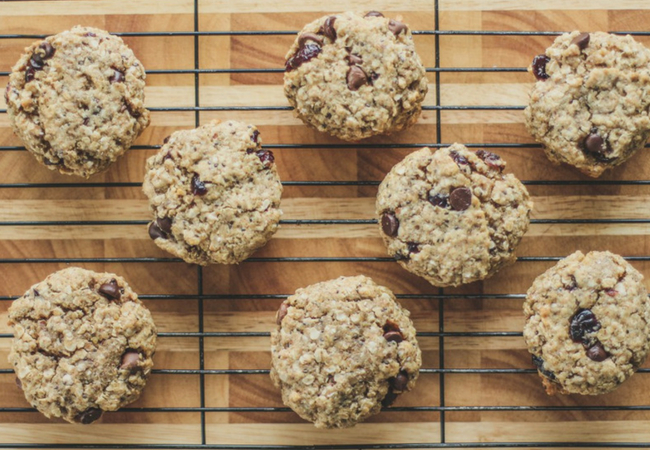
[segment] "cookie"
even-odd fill
[[[621,257],[609,252],[591,252],[586,255],[578,251],[561,261],[536,279],[528,291],[524,306],[526,321],[524,328],[524,339],[548,394],[558,393],[591,395],[607,393],[615,389],[633,374],[645,360],[650,344],[650,307],[642,275]]]
[[[89,424],[99,419],[104,411],[114,411],[134,401],[139,397],[153,366],[152,358],[156,348],[156,327],[149,312],[122,277],[109,273],[99,273],[75,267],[71,267],[51,274],[43,281],[34,285],[20,298],[14,301],[9,310],[9,324],[13,329],[14,336],[9,356],[17,377],[17,384],[22,387],[26,399],[38,410],[49,418],[62,418],[71,423]]]
[[[482,150],[473,152],[456,142],[451,147],[436,150],[424,148],[409,155],[393,167],[380,184],[376,202],[376,211],[381,233],[389,254],[405,269],[426,279],[435,286],[456,286],[487,278],[516,259],[514,253],[529,224],[529,216],[532,206],[527,190],[513,174],[502,174],[506,164],[498,155]]]
[[[259,132],[254,126],[234,121],[222,122],[214,121],[193,130],[176,131],[167,139],[159,152],[148,159],[143,188],[155,217],[148,227],[150,236],[158,246],[189,263],[204,265],[212,263],[232,264],[241,262],[266,243],[277,230],[281,214],[280,205],[282,186],[275,166],[272,152],[262,148]]]
[[[305,123],[320,131],[345,140],[354,141],[379,134],[388,134],[405,129],[417,121],[428,89],[425,70],[415,49],[411,33],[407,25],[397,20],[389,19],[377,12],[363,13],[346,12],[318,19],[305,26],[298,35],[286,58],[284,84],[285,94],[298,117]]]
[[[28,47],[13,68],[5,94],[10,121],[15,133],[22,139],[27,150],[50,169],[63,173],[87,177],[104,170],[130,147],[150,122],[149,113],[144,106],[145,71],[142,65],[120,38],[100,29],[79,26],[34,43]]]
[[[650,134],[650,51],[630,36],[619,36],[602,32],[586,33],[575,31],[558,37],[545,53],[535,57],[529,69],[537,79],[530,95],[530,105],[524,110],[526,126],[534,138],[543,145],[547,156],[553,162],[570,164],[591,177],[598,177],[606,170],[622,163],[643,147]]]
[[[299,289],[282,304],[277,314],[277,328],[271,333],[272,351],[271,378],[276,386],[281,389],[283,402],[304,419],[313,422],[317,428],[343,428],[350,427],[379,412],[382,406],[389,406],[401,393],[411,390],[415,384],[421,364],[421,353],[415,336],[416,332],[406,310],[397,303],[391,291],[376,284],[367,276],[338,278]]]

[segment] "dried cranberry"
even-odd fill
[[[441,194],[436,194],[428,197],[428,200],[433,206],[437,206],[443,208],[448,208],[449,206],[449,197]]]
[[[465,165],[469,165],[469,161],[463,156],[461,155],[457,152],[452,150],[451,152],[450,150],[450,157],[455,161],[458,166]]]
[[[583,342],[585,339],[585,334],[597,331],[601,328],[601,325],[592,311],[588,309],[582,309],[572,317],[569,328],[571,339],[575,342]]]
[[[289,72],[300,67],[304,63],[309,61],[313,58],[317,56],[321,53],[322,49],[320,45],[313,43],[307,43],[301,48],[290,58],[286,62],[285,67],[285,71]]]
[[[501,159],[497,154],[480,149],[476,151],[476,155],[487,164],[491,168],[499,170],[503,170],[504,166],[504,162]]]
[[[539,80],[545,80],[549,78],[549,75],[545,72],[546,65],[551,59],[547,56],[542,54],[537,56],[533,60],[532,64],[533,72],[534,76]]]
[[[274,161],[274,157],[273,153],[269,150],[257,150],[256,154],[264,166],[265,167],[269,167]]]
[[[207,189],[204,182],[200,180],[199,176],[195,173],[191,181],[191,185],[192,193],[195,195],[202,196],[206,194],[208,190]]]

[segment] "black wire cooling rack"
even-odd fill
[[[439,378],[439,406],[391,407],[390,412],[439,412],[440,442],[298,446],[286,445],[227,445],[206,443],[206,413],[289,412],[287,407],[206,407],[205,376],[269,374],[266,369],[205,369],[205,338],[230,337],[269,337],[269,332],[204,332],[204,300],[283,299],[289,296],[280,294],[212,295],[203,293],[203,267],[197,266],[196,294],[140,295],[142,300],[198,300],[198,332],[160,332],[159,337],[198,338],[199,369],[153,369],[154,374],[196,375],[199,379],[200,407],[172,407],[122,408],[127,412],[200,412],[200,444],[99,444],[5,443],[0,435],[0,448],[192,449],[306,449],[487,448],[529,448],[582,447],[605,448],[650,447],[650,442],[446,442],[446,413],[492,411],[650,411],[650,405],[620,406],[449,406],[445,405],[445,374],[534,374],[537,370],[529,368],[480,369],[476,368],[445,368],[445,337],[521,337],[522,332],[445,332],[445,301],[456,299],[525,299],[525,294],[446,294],[442,288],[435,294],[396,295],[400,299],[430,299],[438,301],[438,331],[417,333],[419,337],[438,338],[439,368],[422,368],[420,373],[437,374]],[[527,72],[525,67],[440,67],[440,36],[557,36],[561,31],[469,31],[440,29],[438,0],[434,0],[435,22],[433,30],[414,30],[413,35],[432,35],[435,40],[435,66],[425,69],[435,77],[435,105],[423,106],[424,110],[436,111],[436,141],[410,144],[397,143],[381,144],[273,144],[264,146],[271,149],[314,148],[414,148],[426,146],[437,148],[449,145],[442,141],[442,111],[457,110],[523,110],[524,106],[453,106],[441,105],[440,98],[441,89],[440,74],[450,72]],[[148,109],[158,112],[194,112],[194,124],[199,127],[201,111],[272,111],[291,110],[289,106],[256,106],[226,107],[201,105],[199,76],[203,74],[282,73],[283,68],[251,69],[201,69],[199,63],[199,38],[207,36],[240,36],[295,35],[296,31],[199,31],[199,0],[194,0],[194,30],[178,32],[130,32],[113,34],[129,37],[189,36],[194,38],[194,69],[150,70],[147,74],[194,74],[194,107],[153,107]],[[0,259],[0,265],[51,263],[160,263],[183,262],[176,258],[135,257],[131,258],[46,258]],[[140,187],[140,182],[73,182],[69,183],[0,183],[0,189]],[[268,257],[250,259],[245,262],[378,262],[393,263],[395,259],[384,257]],[[1,221],[0,226],[124,225],[144,225],[149,221],[137,220],[75,221],[58,220],[54,221]],[[650,179],[616,181],[594,180],[529,180],[522,183],[530,186],[625,185],[650,186]],[[532,224],[599,224],[650,223],[650,219],[615,219],[532,219]],[[377,186],[379,181],[284,181],[284,186]],[[374,224],[374,219],[334,219],[330,220],[282,220],[281,224]],[[467,147],[492,148],[541,148],[537,143],[468,143]],[[0,41],[12,39],[43,38],[47,36],[36,34],[0,34]],[[559,261],[560,257],[529,257],[518,257],[518,262],[542,262]],[[34,412],[33,408],[4,407],[0,400],[0,413],[17,413]],[[0,146],[0,153],[26,150],[21,146]],[[650,31],[611,31],[636,36],[650,36]],[[160,145],[139,145],[131,148],[138,150],[156,150]],[[625,258],[630,261],[650,261],[650,255]],[[0,301],[11,301],[18,297],[0,295]],[[12,369],[0,369],[0,374],[12,374]],[[0,339],[11,339],[11,334],[0,334]],[[639,369],[639,373],[649,373],[650,369]],[[0,76],[7,76],[10,72],[0,72]]]

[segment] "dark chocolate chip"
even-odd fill
[[[419,245],[418,244],[413,242],[409,242],[408,244],[407,242],[407,246],[409,253],[419,253],[420,251]]]
[[[504,169],[505,164],[497,154],[480,149],[475,152],[478,157],[482,160],[490,167],[494,169],[500,170]]]
[[[372,82],[376,81],[379,77],[380,76],[377,72],[371,71],[370,78],[371,82]]]
[[[361,57],[357,55],[353,54],[349,54],[345,58],[349,65],[359,65],[363,63],[363,61]]]
[[[581,309],[571,319],[569,329],[571,339],[575,342],[582,342],[585,338],[585,334],[591,333],[597,331],[601,328],[601,325],[592,311],[588,309]]]
[[[40,54],[36,53],[34,53],[30,59],[28,64],[36,70],[42,70],[44,66],[44,62],[43,59]]]
[[[321,53],[322,49],[320,45],[313,43],[307,43],[304,47],[300,48],[293,56],[286,61],[285,66],[285,71],[289,72],[300,67],[304,63],[309,61],[313,58],[317,56]]]
[[[397,236],[398,231],[399,227],[399,221],[396,217],[394,213],[390,212],[387,212],[382,215],[381,221],[382,231],[388,236],[393,237]]]
[[[400,331],[400,329],[399,325],[395,322],[389,319],[389,321],[388,319],[383,327],[384,332],[395,331]]]
[[[547,56],[543,54],[537,56],[533,59],[532,66],[534,76],[539,80],[545,80],[549,78],[549,75],[545,72],[546,65],[551,59]]]
[[[90,408],[85,411],[79,414],[75,417],[75,421],[84,424],[90,424],[98,420],[103,414],[103,410],[96,408]]]
[[[157,218],[156,221],[157,225],[162,231],[166,233],[170,233],[171,231],[172,223],[172,219],[168,217],[164,217],[162,218]]]
[[[384,334],[384,338],[389,342],[395,342],[399,344],[399,343],[403,341],[403,336],[401,332],[397,331],[389,331]]]
[[[364,17],[364,18],[371,17],[383,17],[385,16],[381,13],[377,11],[369,11]]]
[[[588,45],[590,41],[590,34],[588,33],[581,33],[572,40],[571,43],[576,45],[581,49],[579,50],[584,50]]]
[[[277,325],[280,325],[285,316],[287,315],[288,311],[288,306],[287,304],[283,302],[280,307],[277,313],[276,317],[276,321]]]
[[[469,165],[469,161],[466,158],[455,151],[451,150],[453,151],[450,151],[450,157],[455,161],[458,166],[465,165]]]
[[[585,149],[589,152],[598,155],[602,155],[608,153],[610,149],[608,144],[604,138],[598,134],[598,131],[595,127],[585,139],[584,144]]]
[[[43,41],[38,47],[44,51],[43,59],[49,59],[53,56],[55,52],[55,48],[48,42],[47,41]]]
[[[403,31],[407,30],[407,26],[403,23],[402,22],[391,19],[388,24],[388,29],[396,36],[397,36]]]
[[[347,86],[350,90],[355,91],[359,89],[362,86],[368,83],[368,78],[366,73],[360,66],[355,65],[350,67],[347,76]]]
[[[90,121],[90,118],[86,117],[83,121],[83,125],[85,126],[89,125]]]
[[[256,130],[258,129],[254,130],[252,134],[251,139],[254,143],[258,143],[258,139],[260,134],[258,130]]]
[[[164,144],[168,143],[171,136],[168,136],[164,138],[163,142]]]
[[[125,77],[124,78],[124,73],[116,69],[115,68],[113,73],[109,79],[110,83],[116,83],[123,82]]]
[[[460,187],[453,190],[450,194],[449,201],[452,208],[457,211],[462,211],[466,210],[470,207],[472,199],[472,193],[470,189],[466,187]]]
[[[40,292],[36,289],[33,289],[33,295],[36,296],[40,296]]]
[[[449,206],[449,197],[441,194],[436,194],[432,196],[428,196],[428,200],[433,206],[437,206],[443,208],[448,208]]]
[[[111,279],[110,281],[101,285],[98,290],[98,293],[104,297],[110,300],[119,300],[121,297],[120,287],[118,285],[116,279]]]
[[[195,173],[191,181],[191,185],[192,193],[195,195],[201,196],[205,195],[208,191],[206,186],[204,182],[200,180],[199,175]]]
[[[168,235],[162,230],[160,228],[156,222],[152,222],[149,226],[148,230],[150,238],[154,240],[158,238],[168,239]]]
[[[405,391],[407,387],[409,379],[407,372],[401,370],[396,377],[391,380],[391,385],[395,393],[400,393]]]
[[[592,360],[597,362],[601,362],[608,358],[609,355],[607,353],[600,342],[597,341],[594,345],[587,349],[586,353],[588,357]]]
[[[122,355],[120,369],[125,369],[132,370],[136,368],[138,364],[139,358],[139,352],[132,350],[128,350]]]
[[[542,358],[535,355],[532,355],[532,360],[538,371],[543,375],[553,380],[556,378],[553,372],[549,371],[544,368],[544,361]]]
[[[391,390],[390,388],[388,392],[382,401],[382,406],[384,407],[388,407],[392,405],[399,395]]]
[[[299,48],[303,48],[307,42],[308,41],[312,41],[322,46],[322,45],[324,41],[323,37],[317,34],[313,33],[304,33],[298,36],[298,44]]]
[[[329,16],[319,30],[319,33],[330,39],[333,43],[336,40],[337,36],[336,30],[333,26],[336,20],[336,16]]]
[[[36,72],[34,68],[28,66],[25,71],[25,83],[27,83],[33,80],[35,76],[35,72]]]
[[[271,167],[270,166],[274,161],[274,157],[273,153],[269,150],[257,150],[256,154],[264,166],[266,168]]]
[[[18,388],[21,389],[22,389],[22,384],[21,380],[17,377],[15,378],[15,382]]]

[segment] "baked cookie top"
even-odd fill
[[[387,134],[404,129],[416,121],[421,111],[421,104],[428,90],[425,70],[415,49],[411,33],[407,25],[397,20],[387,18],[377,12],[363,13],[347,12],[320,18],[305,26],[287,54],[284,83],[285,94],[298,117],[306,123],[321,131],[344,140],[353,141],[379,134]]]
[[[231,264],[241,262],[266,243],[276,231],[282,213],[279,207],[282,191],[282,187],[271,151],[262,149],[260,136],[256,127],[235,121],[213,121],[196,129],[177,131],[168,138],[158,153],[147,160],[147,171],[144,178],[143,188],[155,217],[149,226],[149,234],[158,246],[190,263],[205,265],[212,263]]]
[[[87,177],[104,170],[129,148],[149,123],[149,113],[144,106],[145,69],[121,38],[100,29],[76,26],[72,29],[44,39],[29,46],[12,69],[5,95],[10,121],[15,132],[23,141],[28,151],[49,168],[63,173]]]
[[[575,31],[558,37],[545,53],[536,57],[529,69],[538,80],[531,91],[529,105],[524,112],[528,131],[545,147],[545,151],[550,160],[557,163],[563,162],[574,166],[589,176],[598,177],[607,169],[619,165],[630,157],[637,150],[643,147],[650,133],[650,51],[630,36],[620,36],[601,32],[585,33]]]
[[[382,405],[389,406],[399,394],[412,389],[418,376],[421,363],[421,353],[415,336],[416,332],[406,310],[397,303],[391,291],[376,284],[368,276],[341,277],[316,284],[298,290],[283,303],[277,315],[277,328],[271,333],[272,353],[271,378],[277,387],[281,388],[283,401],[304,419],[312,422],[319,428],[348,428],[380,411]]]
[[[426,279],[435,286],[456,286],[483,279],[492,275],[515,258],[514,252],[529,224],[529,216],[532,206],[527,190],[513,174],[502,174],[506,164],[498,155],[482,150],[471,152],[463,145],[456,143],[449,147],[436,150],[424,148],[409,155],[393,167],[380,184],[376,202],[376,211],[382,237],[389,252],[405,269]]]
[[[136,400],[144,387],[153,365],[152,359],[156,345],[156,328],[149,311],[139,300],[123,278],[111,273],[99,273],[75,267],[71,267],[51,274],[43,281],[34,285],[20,298],[14,301],[9,309],[9,322],[14,334],[9,358],[27,400],[42,413],[50,418],[60,417],[71,423],[92,423],[100,418],[104,411],[114,411]]]
[[[526,321],[524,328],[524,339],[548,393],[581,394],[592,395],[610,392],[632,375],[645,359],[649,349],[650,323],[650,307],[642,275],[621,257],[609,252],[591,252],[586,255],[578,251],[559,262],[536,279],[528,291],[524,306]]]

